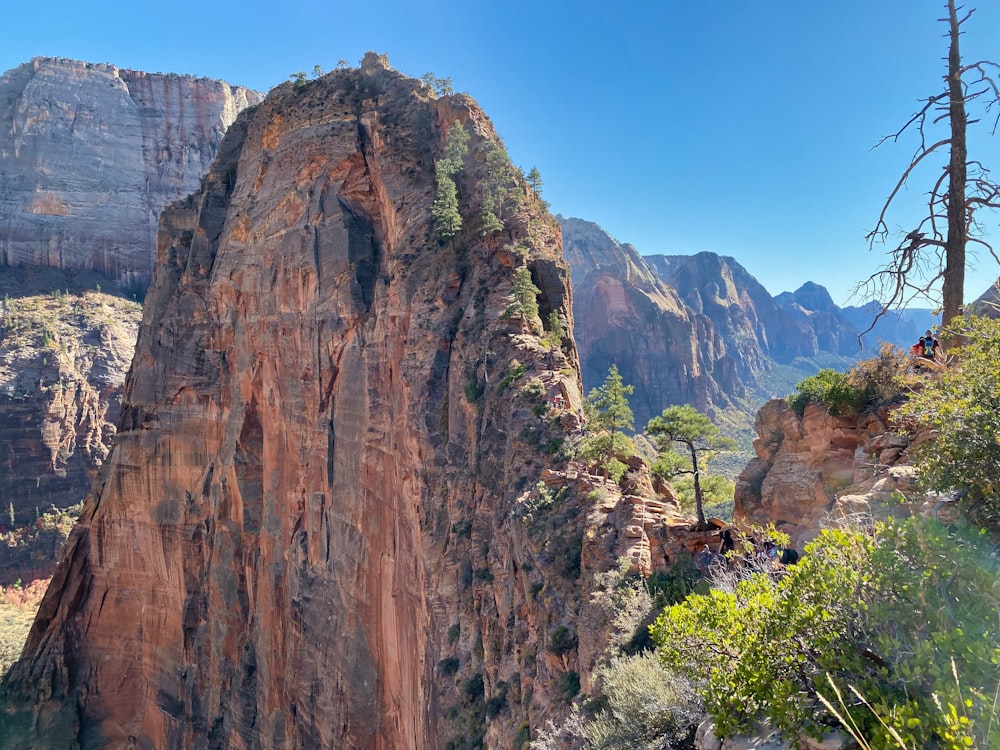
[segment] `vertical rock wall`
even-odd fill
[[[575,651],[547,654],[546,641],[559,623],[571,623],[580,601],[580,548],[584,515],[561,506],[555,536],[535,538],[520,509],[548,461],[541,449],[562,437],[580,403],[579,369],[572,340],[540,330],[553,313],[572,329],[570,292],[556,225],[530,193],[506,214],[502,233],[478,232],[485,172],[481,145],[495,136],[487,119],[466,96],[434,100],[419,82],[397,75],[371,57],[361,71],[340,71],[299,88],[286,83],[233,126],[200,193],[163,214],[156,271],[146,304],[114,448],[68,545],[20,662],[8,676],[0,746],[439,748],[453,738],[505,748],[558,711],[556,682],[580,669]],[[440,243],[430,231],[435,169],[449,125],[457,120],[473,135],[465,168],[458,179],[465,230],[457,237]],[[537,287],[541,321],[505,317],[515,265],[527,264]],[[549,407],[558,394],[570,407]]]
[[[192,192],[212,162],[225,131],[240,110],[261,101],[261,94],[214,80],[122,70],[113,66],[53,58],[37,58],[0,76],[0,261],[5,265],[35,265],[96,270],[128,286],[144,289],[151,276],[155,233],[160,212],[168,204]]]

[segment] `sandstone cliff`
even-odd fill
[[[611,365],[616,363],[625,383],[635,386],[635,395],[630,399],[638,430],[669,405],[689,403],[704,411],[730,405],[732,399],[746,395],[733,358],[711,320],[683,303],[677,290],[663,282],[631,245],[620,244],[595,224],[577,219],[558,217],[563,230],[564,253],[573,273],[575,336],[580,353],[584,383],[589,389],[601,385]]]
[[[554,316],[572,329],[568,271],[560,257],[559,229],[511,168],[502,231],[481,233],[482,195],[497,178],[482,155],[499,143],[487,118],[467,96],[434,99],[428,89],[368,56],[361,71],[340,71],[300,87],[285,83],[233,125],[199,193],[163,213],[155,268],[113,448],[71,538],[20,661],[4,683],[9,708],[0,718],[0,747],[349,747],[358,748],[519,747],[545,719],[564,711],[592,665],[600,618],[581,618],[591,571],[613,564],[601,548],[584,543],[608,523],[565,472],[556,498],[537,485],[581,406],[578,364],[572,340],[550,327]],[[464,229],[448,242],[434,239],[430,219],[435,193],[434,161],[442,156],[449,126],[457,120],[473,137],[457,181]],[[538,290],[539,317],[509,316],[514,268],[527,267]],[[646,511],[622,545],[641,537]]]
[[[908,449],[928,436],[903,432],[892,422],[891,406],[859,415],[831,416],[823,403],[809,403],[799,415],[782,400],[776,398],[761,407],[756,419],[755,458],[750,461],[736,482],[734,521],[744,527],[773,525],[788,535],[799,550],[823,528],[844,522],[901,510],[900,502],[906,499],[908,511],[937,512],[941,498],[923,496],[917,485],[915,472],[909,461]]]
[[[34,265],[96,270],[129,287],[145,289],[152,270],[155,232],[161,209],[193,191],[213,161],[225,130],[241,109],[260,102],[261,94],[216,80],[124,70],[114,66],[54,58],[36,58],[0,76],[0,227],[0,261],[5,265]]]
[[[63,508],[82,502],[110,448],[119,412],[121,392],[137,335],[141,311],[140,304],[100,290],[100,283],[94,274],[72,274],[45,268],[6,269],[0,277],[0,447],[0,496],[3,500],[3,525],[10,525],[7,513],[13,510],[15,527],[34,522],[38,514],[53,505]],[[6,577],[0,566],[0,583],[12,583]]]

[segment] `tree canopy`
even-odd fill
[[[664,410],[661,415],[650,420],[645,431],[658,451],[658,460],[653,470],[668,478],[679,475],[691,475],[697,516],[699,526],[706,526],[701,471],[714,454],[720,451],[735,449],[735,442],[730,438],[723,436],[709,418],[689,405],[671,406]],[[683,456],[675,451],[675,444],[687,453]]]
[[[604,383],[589,393],[584,405],[587,418],[587,434],[581,443],[579,455],[586,460],[596,461],[605,475],[618,482],[627,467],[617,456],[634,454],[633,442],[624,432],[634,430],[634,416],[627,398],[635,390],[633,385],[624,385],[616,364],[612,364]]]

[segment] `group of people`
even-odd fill
[[[728,567],[741,567],[756,571],[768,572],[796,564],[800,556],[796,549],[789,547],[780,547],[770,540],[753,539],[743,545],[742,555],[737,553],[736,544],[730,529],[725,529],[719,533],[720,542],[716,551],[708,545],[704,545],[702,550],[695,556],[695,564],[706,573],[713,565],[722,564]]]

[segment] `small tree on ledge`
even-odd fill
[[[634,417],[626,396],[634,392],[634,386],[623,384],[617,367],[613,363],[602,386],[592,390],[585,401],[584,408],[588,420],[587,433],[580,445],[580,458],[596,462],[606,477],[618,483],[627,467],[617,456],[634,454],[634,444],[624,431],[634,429]]]
[[[691,405],[669,407],[647,424],[646,433],[658,450],[658,460],[653,470],[667,478],[683,474],[692,476],[698,526],[702,528],[707,526],[704,510],[701,470],[716,452],[735,449],[735,441],[720,434],[717,428],[706,415],[699,412]],[[686,449],[687,457],[675,451],[675,442]]]

